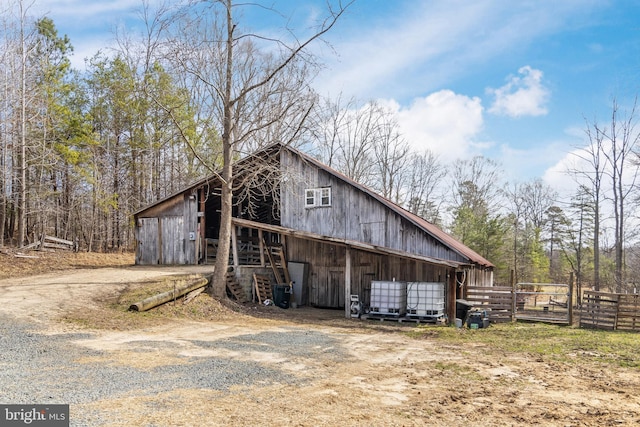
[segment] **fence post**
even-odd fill
[[[567,302],[569,322],[569,326],[573,326],[573,300],[574,280],[574,276],[573,271],[570,272],[569,281],[568,298]]]
[[[512,322],[516,322],[516,290],[515,275],[515,271],[512,269],[510,272],[510,279],[512,291],[511,290],[512,300],[512,315],[511,313]]]

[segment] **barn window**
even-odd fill
[[[318,207],[331,206],[331,187],[321,187],[323,188],[305,189],[305,207],[309,208],[312,207]]]

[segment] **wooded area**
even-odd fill
[[[412,152],[391,113],[377,102],[321,98],[310,85],[321,58],[313,58],[304,48],[335,23],[345,7],[337,1],[311,35],[287,45],[277,40],[279,55],[255,34],[240,32],[231,13],[232,1],[209,2],[197,14],[184,3],[154,10],[144,3],[140,14],[145,33],[117,34],[114,52],[95,52],[82,71],[71,67],[72,40],[60,34],[51,18],[31,15],[27,3],[17,0],[0,13],[2,101],[0,107],[0,246],[24,247],[39,241],[44,235],[75,242],[82,251],[131,250],[134,246],[132,212],[173,193],[233,161],[275,141],[296,145],[326,164],[412,212],[435,223],[496,265],[496,283],[509,284],[509,272],[514,269],[516,282],[566,282],[571,271],[576,279],[578,295],[583,288],[634,293],[638,282],[636,205],[640,193],[636,180],[639,163],[635,105],[626,110],[613,101],[611,118],[603,125],[595,121],[585,123],[585,148],[576,151],[575,166],[566,176],[576,181],[576,194],[562,198],[540,178],[525,182],[504,182],[500,164],[484,157],[469,157],[446,165],[429,151]],[[225,179],[231,191],[239,186],[229,168]],[[232,138],[224,157],[224,137]],[[218,99],[228,86],[227,98]]]

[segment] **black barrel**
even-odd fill
[[[285,309],[289,308],[291,293],[291,288],[289,285],[281,284],[275,284],[273,290],[273,294],[274,304],[279,307]]]

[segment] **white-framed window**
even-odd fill
[[[323,187],[319,188],[305,189],[305,207],[309,208],[314,207],[324,207],[331,206],[331,187]]]

